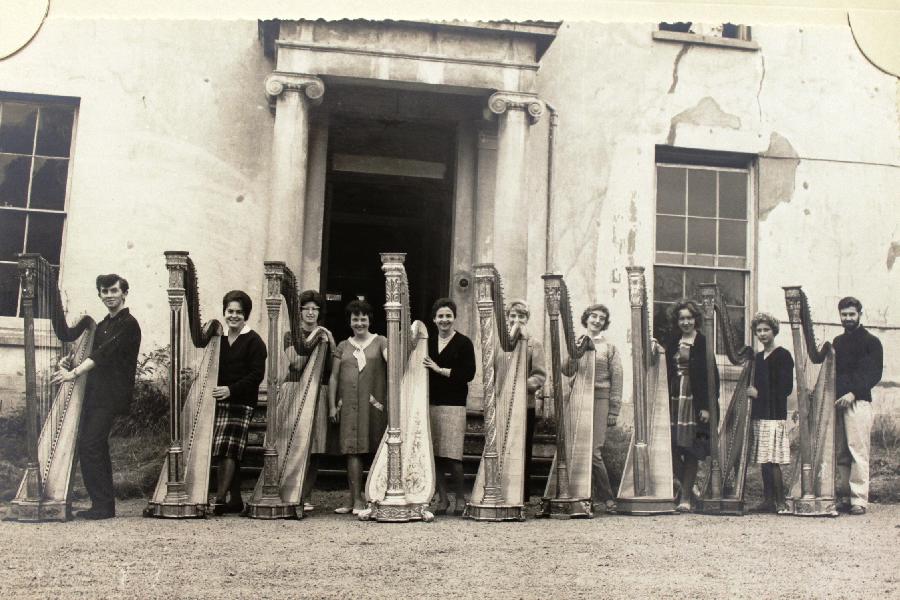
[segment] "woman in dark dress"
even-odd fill
[[[444,474],[450,471],[455,493],[455,514],[461,515],[465,507],[463,464],[463,446],[466,423],[466,403],[469,383],[473,378],[476,370],[474,348],[470,339],[452,328],[458,308],[450,298],[441,298],[433,304],[432,317],[439,334],[428,338],[428,355],[424,360],[424,366],[429,369],[429,394],[431,430],[437,470],[436,480],[439,500],[434,514],[446,514],[449,504],[448,489]]]
[[[764,500],[756,509],[765,512],[787,513],[781,468],[781,464],[790,464],[790,446],[787,431],[787,397],[793,391],[794,363],[789,351],[774,344],[780,327],[779,320],[770,314],[759,312],[753,318],[750,327],[764,348],[755,355],[753,384],[748,388],[748,394],[752,399],[750,449],[750,461],[761,465],[764,493]]]
[[[673,469],[676,480],[680,482],[679,502],[676,508],[679,512],[690,512],[692,495],[699,462],[710,455],[709,440],[709,402],[718,400],[718,370],[715,375],[716,386],[712,393],[708,390],[706,357],[707,339],[698,330],[702,323],[702,314],[694,301],[682,300],[673,306],[671,313],[671,336],[666,348],[667,369],[669,382]]]
[[[267,352],[263,339],[246,324],[252,309],[252,301],[244,291],[232,290],[223,297],[223,312],[226,324],[226,332],[221,341],[217,385],[211,393],[217,402],[215,416],[212,456],[217,462],[217,488],[213,508],[213,514],[238,513],[244,510],[240,488],[239,466],[247,440],[252,413],[258,399],[258,391],[265,374]],[[226,495],[230,490],[230,497],[226,504]]]

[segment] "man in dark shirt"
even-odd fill
[[[115,516],[115,501],[108,439],[115,416],[128,413],[133,395],[136,366],[141,338],[141,330],[136,320],[124,306],[129,288],[127,280],[115,274],[97,276],[96,283],[99,297],[108,310],[107,316],[97,325],[90,356],[73,369],[67,358],[60,362],[60,370],[54,375],[53,382],[73,381],[81,376],[87,376],[78,443],[78,452],[84,484],[92,501],[92,507],[76,515],[88,519],[107,519]]]
[[[838,507],[855,515],[865,514],[868,502],[870,433],[873,420],[871,403],[873,389],[881,379],[883,366],[883,351],[881,342],[860,324],[862,309],[860,301],[852,297],[845,297],[839,301],[838,308],[844,333],[836,337],[833,343],[836,359],[836,389],[837,425],[841,433],[838,439],[838,453],[837,457],[838,479],[837,485]]]

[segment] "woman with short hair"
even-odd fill
[[[776,346],[774,341],[781,327],[778,319],[771,314],[759,312],[751,320],[751,329],[764,348],[754,356],[753,384],[748,388],[748,396],[752,398],[750,444],[750,461],[760,464],[763,482],[764,500],[756,509],[760,511],[785,514],[790,512],[786,506],[781,468],[781,464],[790,464],[790,445],[787,430],[787,397],[793,391],[794,363],[789,351],[780,346]]]
[[[337,345],[334,354],[328,392],[330,420],[339,424],[339,443],[341,453],[346,456],[348,481],[351,498],[350,506],[342,506],[335,510],[338,514],[352,513],[357,515],[365,509],[365,500],[362,477],[363,459],[377,450],[386,426],[386,382],[387,338],[368,331],[375,313],[370,304],[364,300],[352,300],[345,309],[353,335]]]
[[[445,475],[449,470],[455,493],[455,515],[462,515],[465,505],[463,463],[463,449],[466,424],[466,407],[468,384],[474,377],[476,368],[474,348],[471,340],[453,327],[457,313],[457,305],[449,298],[439,298],[432,306],[432,317],[439,334],[428,338],[428,355],[422,363],[429,369],[429,408],[431,431],[437,470],[436,482],[439,499],[434,514],[446,514],[449,507],[448,489]]]
[[[240,290],[233,290],[224,295],[223,302],[223,312],[227,330],[221,340],[217,386],[211,391],[216,403],[212,456],[217,462],[217,486],[215,499],[213,503],[213,514],[240,513],[244,507],[241,495],[240,464],[245,447],[252,415],[258,399],[258,392],[265,375],[267,353],[265,344],[258,334],[247,325],[252,308],[252,301],[246,293]],[[230,491],[230,497],[226,503],[226,496]]]

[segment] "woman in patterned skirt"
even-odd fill
[[[246,444],[252,413],[258,399],[258,391],[265,374],[267,352],[263,339],[246,324],[252,309],[252,301],[244,291],[232,290],[223,297],[223,312],[227,327],[226,333],[221,340],[217,386],[211,392],[216,401],[214,434],[212,457],[217,460],[217,489],[212,511],[216,515],[242,512],[243,506],[240,487],[239,466]],[[231,495],[226,504],[226,496],[229,491]]]
[[[711,426],[709,408],[710,402],[718,400],[719,377],[716,369],[715,376],[715,389],[708,390],[706,357],[707,339],[698,330],[702,323],[702,314],[694,301],[682,300],[674,305],[671,314],[671,329],[673,333],[666,347],[667,369],[669,386],[673,469],[676,479],[680,484],[679,500],[676,510],[680,512],[690,512],[693,489],[700,460],[704,460],[710,453],[709,434]]]
[[[774,339],[778,334],[780,325],[779,320],[770,314],[759,312],[753,318],[751,324],[752,330],[764,349],[755,355],[753,383],[748,389],[748,394],[752,399],[750,448],[750,461],[761,465],[764,493],[764,500],[756,509],[763,512],[787,513],[781,469],[780,465],[790,463],[789,439],[786,431],[787,407],[787,397],[793,391],[794,363],[789,352],[780,346],[776,346]]]
[[[362,477],[364,457],[376,451],[386,427],[386,380],[387,338],[368,331],[374,314],[372,307],[365,300],[354,300],[347,305],[346,310],[354,336],[341,342],[335,350],[328,390],[330,421],[340,424],[339,434],[340,452],[346,456],[348,482],[350,490],[350,505],[337,508],[335,512],[341,514],[352,513],[357,515],[365,509],[365,501]]]
[[[449,297],[436,300],[432,308],[432,317],[439,334],[428,338],[428,355],[424,360],[424,366],[429,369],[429,412],[435,459],[437,464],[436,482],[439,499],[434,514],[446,514],[449,507],[448,487],[444,477],[450,471],[455,493],[455,515],[462,515],[465,506],[463,465],[462,461],[466,420],[466,407],[468,384],[474,377],[476,368],[474,348],[471,340],[453,327],[457,310],[456,304]]]

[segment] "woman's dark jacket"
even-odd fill
[[[763,352],[756,353],[755,358],[753,384],[757,391],[757,398],[753,399],[752,404],[751,418],[762,420],[785,420],[787,416],[787,397],[793,391],[794,375],[794,362],[789,352],[782,347],[776,347],[766,359]]]
[[[222,335],[220,351],[218,378],[217,384],[221,386],[228,386],[230,394],[226,401],[231,404],[241,404],[254,407],[257,403],[259,387],[264,378],[267,354],[266,347],[259,335],[251,330],[238,336],[233,345],[229,344],[227,332]]]
[[[708,391],[707,378],[706,353],[707,343],[705,336],[698,331],[690,352],[689,366],[688,371],[693,399],[693,406],[695,418],[699,424],[699,414],[701,410],[709,410],[709,403],[710,395]],[[679,396],[679,383],[676,362],[680,339],[680,335],[676,335],[667,342],[666,349],[666,360],[670,398]],[[715,366],[715,384],[714,397],[718,401],[719,393],[719,370]]]
[[[438,335],[431,335],[428,339],[428,354],[440,368],[449,368],[451,372],[450,377],[446,377],[433,371],[429,370],[429,401],[431,405],[465,406],[468,392],[468,382],[474,378],[476,368],[474,348],[470,339],[457,331],[439,355],[437,347]]]

